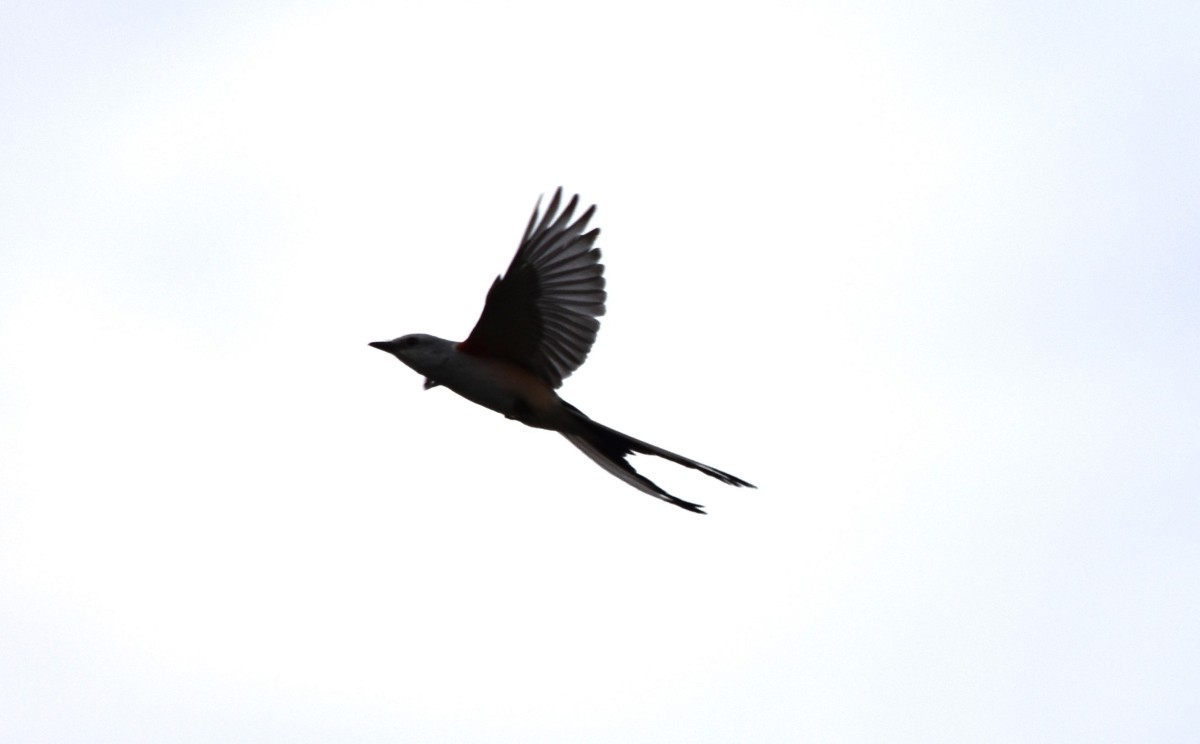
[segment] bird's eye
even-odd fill
[[[402,343],[404,347],[413,347],[419,343],[419,339],[414,337],[409,337],[404,339]]]

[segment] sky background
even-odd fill
[[[0,742],[130,742],[1196,742],[1200,729],[1200,6],[1193,3],[747,3],[719,5],[510,3],[11,2],[0,15]],[[504,420],[422,380],[366,343],[415,331],[465,338],[494,276],[507,266],[536,198],[560,185],[597,205],[610,308],[589,361],[564,384],[563,397],[603,423],[749,479],[759,490],[736,489],[651,457],[634,463],[673,494],[707,505],[708,517],[673,508],[616,481],[558,437]]]

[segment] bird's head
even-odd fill
[[[436,378],[438,369],[453,352],[454,342],[426,334],[409,334],[387,341],[368,343],[372,347],[390,353],[413,370],[430,378]]]

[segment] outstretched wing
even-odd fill
[[[596,206],[589,207],[573,224],[571,220],[580,198],[576,194],[557,217],[562,195],[561,186],[555,193],[544,215],[539,215],[540,197],[517,252],[506,272],[491,285],[481,317],[460,349],[467,353],[506,359],[536,374],[555,389],[584,362],[595,340],[599,326],[598,317],[604,314],[606,296],[600,250],[593,246],[600,229],[586,230]]]

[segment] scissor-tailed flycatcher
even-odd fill
[[[638,440],[597,423],[559,397],[554,390],[585,361],[599,330],[597,317],[604,314],[606,296],[600,250],[593,246],[600,229],[586,230],[596,206],[589,207],[573,224],[571,219],[579,200],[576,194],[557,217],[562,194],[561,186],[539,220],[540,198],[508,271],[493,282],[480,317],[467,339],[458,343],[424,334],[409,334],[389,341],[373,342],[369,346],[388,352],[425,377],[425,390],[440,385],[475,403],[530,426],[558,432],[607,471],[641,491],[693,512],[704,513],[699,505],[676,498],[634,470],[626,458],[633,453],[654,455],[700,471],[730,485],[752,487],[750,483],[717,469]]]

